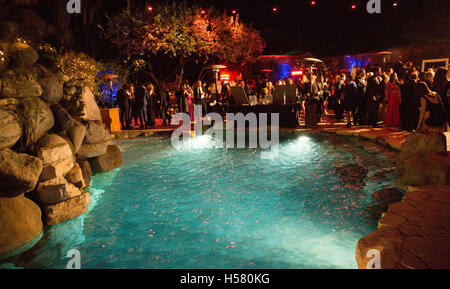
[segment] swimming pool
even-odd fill
[[[193,138],[184,150],[175,150],[165,136],[117,142],[123,152],[124,166],[112,172],[96,175],[91,185],[91,206],[86,214],[68,222],[46,229],[43,239],[32,249],[13,260],[9,265],[28,268],[65,268],[68,261],[67,252],[72,248],[81,252],[81,268],[225,268],[230,269],[253,268],[356,268],[355,245],[360,238],[376,229],[377,220],[368,215],[366,207],[372,203],[371,193],[393,184],[396,176],[393,160],[365,151],[353,138],[312,134],[280,134],[280,151],[278,157],[270,160],[260,158],[260,149],[217,149],[213,147],[213,140],[208,137]]]

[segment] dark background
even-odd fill
[[[206,9],[212,5],[222,10],[226,9],[229,15],[234,8],[240,15],[241,20],[261,31],[266,44],[265,54],[278,54],[299,50],[298,31],[298,18],[300,23],[301,52],[310,52],[319,56],[329,56],[377,51],[418,43],[450,43],[450,0],[382,0],[382,14],[369,14],[366,10],[367,0],[316,0],[316,5],[311,6],[309,0],[186,0],[191,4],[195,4]],[[104,26],[106,22],[105,14],[112,16],[127,6],[127,0],[82,0],[83,12],[80,16],[65,14],[60,10],[65,8],[66,0],[39,0],[40,14],[44,16],[48,22],[54,25],[64,17],[68,21],[76,41],[74,49],[85,51],[95,57],[108,51],[108,43],[100,38],[99,24]],[[158,3],[173,2],[161,0],[131,0],[133,9],[145,9],[150,5],[156,8]],[[277,14],[272,11],[273,7],[279,8]],[[357,5],[357,9],[351,10],[351,4]],[[399,2],[397,7],[392,6],[393,2]],[[300,11],[300,18],[296,17]]]

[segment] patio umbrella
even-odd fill
[[[111,107],[113,107],[113,84],[112,80],[117,78],[120,76],[113,74],[106,74],[102,76],[101,79],[105,79],[109,80],[109,83],[111,91],[110,97]]]
[[[213,64],[215,65],[211,65],[207,67],[207,69],[211,69],[213,71],[216,84],[217,84],[218,80],[218,74],[221,68],[222,69],[226,69],[227,67],[228,66],[217,64]]]

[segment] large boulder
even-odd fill
[[[72,148],[64,138],[60,136],[51,134],[53,135],[47,135],[41,138],[36,144],[36,153],[39,158],[43,161],[44,166],[40,177],[40,181],[46,181],[66,175],[74,166],[74,158]]]
[[[86,134],[84,139],[84,143],[89,144],[93,144],[101,142],[106,140],[107,138],[107,133],[104,124],[100,121],[88,121],[86,125]]]
[[[58,128],[61,130],[67,130],[73,127],[75,123],[75,121],[71,116],[61,105],[57,104],[54,104],[50,106],[50,107],[54,114],[54,118],[57,120]]]
[[[117,145],[110,145],[107,147],[107,151],[105,155],[104,155],[89,159],[92,169],[95,173],[106,172],[110,171],[122,166],[122,157],[120,149]]]
[[[85,178],[84,180],[83,172],[78,163],[75,163],[74,167],[72,169],[65,177],[66,180],[70,183],[76,186],[77,188],[82,189],[86,187]]]
[[[0,109],[0,149],[6,148],[10,148],[15,145],[22,135],[22,130],[20,120],[18,116],[14,113],[10,111],[6,110]]]
[[[9,46],[8,53],[13,64],[19,67],[29,67],[36,63],[39,57],[39,55],[35,49],[29,45],[24,43],[18,42],[14,42],[13,44]]]
[[[40,85],[33,76],[32,74],[23,75],[17,72],[16,72],[10,70],[5,72],[0,75],[0,98],[20,98],[37,97],[42,95],[42,89]]]
[[[65,139],[58,135],[50,134],[51,135],[46,135],[39,140],[36,145],[37,156],[42,160],[44,165],[45,165],[57,162],[61,160],[73,157],[72,150],[70,146]]]
[[[36,185],[43,168],[43,165],[41,160],[35,157],[29,155],[16,153],[9,149],[0,150],[0,197],[14,197],[24,193],[32,191]]]
[[[36,194],[39,205],[49,205],[58,203],[75,197],[81,195],[81,190],[72,184],[68,183],[66,179],[62,177],[60,177],[47,181],[39,183],[36,189]]]
[[[26,147],[29,147],[35,143],[39,139],[47,133],[54,125],[54,120],[52,112],[46,103],[37,97],[30,97],[22,100],[19,105],[19,112],[22,120],[26,142]]]
[[[39,179],[41,181],[45,181],[53,179],[59,177],[64,176],[71,171],[71,170],[74,166],[74,161],[72,157],[68,158],[66,158],[61,160],[44,166],[41,175]]]
[[[86,135],[86,127],[82,124],[77,121],[75,121],[73,126],[67,130],[67,134],[71,140],[74,146],[74,150],[76,154],[83,142]]]
[[[103,141],[98,143],[92,144],[82,144],[76,155],[78,160],[79,159],[87,159],[97,157],[106,154],[109,141]]]
[[[410,158],[403,161],[403,173],[396,183],[399,186],[413,186],[436,185],[450,185],[450,157],[434,154],[430,155],[427,155],[420,158]]]
[[[43,206],[44,223],[49,226],[55,225],[77,217],[83,214],[87,211],[90,201],[90,197],[89,193],[84,193],[78,196],[56,204]]]
[[[77,160],[77,164],[78,164],[82,172],[83,177],[84,181],[86,187],[89,187],[91,182],[92,176],[92,170],[90,164],[91,163],[87,160]]]
[[[43,225],[41,219],[41,210],[35,203],[21,195],[13,198],[6,198],[0,197],[0,259],[8,257],[13,253],[21,253],[19,250],[31,242],[36,240],[41,234],[43,230]]]
[[[88,120],[96,121],[100,121],[102,120],[101,116],[101,112],[95,100],[95,97],[90,89],[91,88],[86,87],[83,89],[83,93],[81,97],[82,100],[85,105],[84,106],[83,115],[83,119]]]
[[[63,85],[59,81],[58,77],[43,67],[39,65],[40,75],[38,81],[42,89],[42,93],[41,98],[48,103],[58,103],[62,99],[63,95]]]
[[[446,155],[447,153],[446,142],[447,144],[446,136],[442,133],[429,133],[425,134],[421,133],[413,133],[407,137],[405,141],[402,145],[399,156],[397,162],[397,168],[400,174],[403,174],[405,169],[405,161],[409,159],[419,159],[427,155],[434,154]]]

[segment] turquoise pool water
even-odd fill
[[[376,222],[367,212],[366,207],[372,203],[371,192],[392,185],[396,176],[392,160],[366,151],[354,139],[333,136],[293,134],[280,136],[280,154],[274,160],[262,160],[258,149],[213,149],[213,141],[207,137],[194,138],[183,150],[175,150],[166,138],[160,137],[117,142],[123,152],[124,166],[114,171],[94,176],[91,189],[92,201],[88,213],[78,218],[47,229],[42,240],[32,249],[2,266],[33,268],[65,268],[69,260],[66,256],[70,248],[81,251],[81,268],[318,268],[356,268],[355,245],[360,238],[376,228]]]

